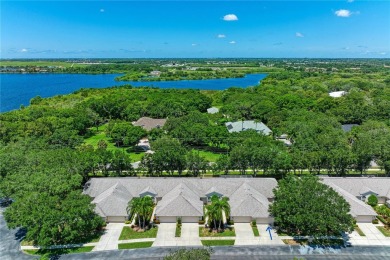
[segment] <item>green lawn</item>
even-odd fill
[[[118,249],[130,249],[143,248],[147,248],[152,246],[153,242],[137,242],[135,243],[130,243],[118,244]]]
[[[132,239],[149,238],[155,238],[157,234],[157,227],[151,229],[144,232],[137,232],[131,229],[130,227],[126,226],[125,226],[122,231],[119,240],[128,240]]]
[[[235,241],[236,240],[201,240],[202,244],[202,245],[207,246],[230,246],[234,245]]]
[[[49,249],[29,250],[22,250],[28,254],[35,255],[61,255],[65,254],[82,253],[91,252],[94,247],[95,246],[89,246],[85,247],[81,247],[64,249]]]
[[[389,237],[390,237],[390,229],[386,229],[386,228],[381,226],[377,226],[378,229],[384,236]]]
[[[178,225],[177,223],[175,233],[175,237],[181,237],[181,225]]]
[[[355,227],[355,231],[361,236],[365,236],[365,235],[361,229],[356,225]]]
[[[209,228],[199,227],[199,236],[202,237],[234,237],[235,235],[235,233],[234,228],[227,228],[222,232],[210,232],[210,230]]]
[[[107,125],[103,125],[101,126],[100,126],[98,131],[97,132],[95,127],[89,129],[92,133],[92,135],[84,140],[84,143],[88,145],[92,145],[95,149],[98,147],[98,143],[100,140],[104,140],[107,144],[107,150],[112,151],[116,151],[118,150],[125,151],[129,156],[133,162],[140,161],[145,153],[142,151],[131,151],[135,149],[127,147],[118,147],[112,142],[110,138],[106,136],[105,131]]]
[[[222,155],[218,153],[214,153],[210,151],[198,150],[193,150],[200,153],[198,154],[203,157],[205,157],[206,160],[210,162],[216,162],[217,160],[217,159]]]
[[[257,227],[258,226],[252,226],[252,229],[255,237],[259,237],[260,236],[259,231]]]

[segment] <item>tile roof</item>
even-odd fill
[[[251,129],[256,131],[265,135],[268,135],[272,133],[272,132],[264,123],[260,122],[256,122],[252,120],[249,120],[245,121],[229,122],[225,123],[225,124],[229,132],[229,133],[238,132],[239,132]]]
[[[125,187],[118,182],[111,187],[100,194],[93,199],[92,203],[97,204],[95,210],[97,214],[103,217],[108,216],[126,216],[127,212],[126,210],[128,203],[133,197],[129,191]]]

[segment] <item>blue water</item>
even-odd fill
[[[103,88],[128,84],[135,86],[151,86],[163,88],[190,89],[213,90],[223,90],[232,87],[245,87],[257,85],[262,79],[266,77],[266,74],[249,74],[244,78],[215,79],[209,80],[163,81],[165,82],[118,82],[114,80],[120,74],[101,74],[97,75],[85,74],[0,74],[0,84],[1,88],[0,97],[0,112],[4,112],[17,109],[22,105],[28,105],[31,98],[36,96],[47,97],[63,94],[69,94],[81,88]]]

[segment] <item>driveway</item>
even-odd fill
[[[153,247],[170,246],[176,246],[175,229],[176,231],[176,223],[162,223],[158,225],[158,230],[156,238],[153,244]]]
[[[235,223],[234,226],[236,235],[235,244],[236,245],[260,245],[260,238],[254,236],[252,228],[250,223]]]
[[[257,225],[260,235],[260,244],[265,245],[285,245],[274,230],[273,228],[271,231],[272,239],[270,238],[269,231],[266,231],[269,226],[270,225],[263,224],[259,224]]]
[[[199,227],[198,223],[182,223],[181,233],[181,237],[177,239],[177,245],[180,246],[200,246],[202,245],[199,237]]]
[[[30,256],[25,254],[20,251],[20,242],[24,237],[24,233],[22,230],[18,229],[9,230],[4,219],[3,214],[4,208],[0,207],[0,259],[5,260],[22,259],[20,260],[29,259],[37,259],[40,257]]]
[[[106,227],[105,232],[101,237],[98,243],[94,248],[93,251],[116,250],[118,249],[118,243],[121,232],[125,224],[121,223],[108,223]]]
[[[353,245],[369,245],[386,246],[390,246],[390,237],[386,237],[378,230],[376,226],[370,223],[357,223],[359,227],[365,235],[366,236],[361,236],[354,232],[350,235],[350,240]]]

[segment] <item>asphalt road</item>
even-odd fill
[[[20,242],[24,236],[24,232],[21,230],[9,230],[4,219],[3,214],[4,208],[0,206],[0,260],[12,260],[37,259],[37,257],[30,256],[25,254],[20,251]]]
[[[295,257],[300,260],[307,259],[340,259],[345,260],[349,259],[366,260],[373,260],[390,259],[390,247],[376,247],[372,246],[362,247],[336,248],[314,248],[295,246],[237,246],[232,247],[215,247],[212,259],[240,259],[244,260],[257,259],[287,259],[291,260]],[[127,250],[109,251],[93,252],[91,253],[68,255],[63,256],[59,259],[73,260],[77,260],[81,259],[85,260],[92,259],[96,260],[115,259],[144,259],[149,260],[164,259],[162,258],[174,249],[172,248],[149,248],[147,249]]]

